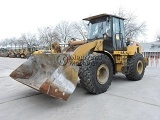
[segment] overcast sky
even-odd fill
[[[34,32],[36,32],[38,27],[45,27],[50,25],[54,26],[55,25],[59,22],[63,20],[70,21],[79,21],[84,18],[89,16],[98,14],[103,13],[111,13],[121,7],[125,9],[126,11],[130,11],[134,12],[137,16],[140,22],[141,22],[145,21],[147,25],[147,33],[146,31],[147,36],[143,37],[140,38],[147,41],[154,41],[156,33],[160,32],[160,16],[158,12],[160,12],[160,9],[158,0],[147,1],[145,0],[0,0],[0,40],[5,38],[16,37],[20,37],[21,33]]]

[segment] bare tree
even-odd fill
[[[0,40],[0,45],[2,48],[2,40]]]
[[[73,33],[71,24],[70,23],[66,21],[64,21],[60,22],[56,27],[55,30],[59,35],[60,39],[65,42],[65,43],[73,37]]]
[[[159,42],[160,42],[160,33],[158,34],[156,34],[156,41]]]
[[[73,22],[72,24],[72,28],[74,29],[72,29],[74,33],[74,35],[73,36],[78,39],[81,39],[86,40],[87,38],[88,30],[88,26],[86,22],[82,21],[78,22]]]
[[[17,38],[13,37],[11,40],[13,41],[13,45],[15,46],[15,50],[16,50],[18,43]]]
[[[120,9],[116,12],[114,14],[118,16],[122,17],[126,19],[124,22],[125,32],[125,37],[128,38],[134,39],[138,37],[139,34],[140,36],[140,34],[144,36],[145,34],[146,29],[146,25],[145,22],[138,22],[137,20],[137,16],[132,12],[127,12],[122,8],[118,8]]]
[[[38,28],[38,33],[39,37],[38,35],[39,39],[40,43],[41,41],[41,44],[45,44],[45,46],[47,42],[46,41],[48,38],[47,27],[43,27],[45,28]]]
[[[25,43],[25,41],[20,37],[17,42],[18,42],[19,48],[19,49],[22,48],[23,50]]]
[[[51,50],[51,43],[55,41],[60,41],[58,33],[55,32],[54,27],[50,26],[48,27],[40,28],[38,29],[39,35],[40,42],[39,40],[40,43],[48,44],[50,47]]]
[[[2,44],[3,47],[8,48],[6,47],[10,44],[9,43],[8,39],[4,39],[1,44]]]
[[[7,40],[9,41],[8,42],[11,47],[11,50],[14,43],[13,39],[11,38]]]
[[[27,33],[28,34],[23,33],[21,36],[21,38],[27,46],[27,47],[31,47],[36,44],[37,39],[35,34]]]

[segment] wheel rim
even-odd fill
[[[137,64],[137,71],[140,75],[142,73],[143,69],[143,63],[140,59]]]
[[[103,64],[98,68],[97,73],[97,81],[101,84],[105,84],[107,81],[109,77],[109,67],[108,69],[107,65]]]

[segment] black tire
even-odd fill
[[[17,56],[17,58],[20,58],[20,53],[18,53]]]
[[[142,79],[144,74],[145,68],[146,67],[144,59],[142,55],[143,54],[137,53],[135,55],[130,58],[129,57],[128,64],[128,68],[129,66],[128,73],[127,75],[126,73],[126,78],[133,81],[137,81]]]
[[[79,72],[79,76],[81,85],[84,89],[90,93],[97,94],[99,94],[107,91],[107,90],[111,84],[113,75],[113,66],[111,61],[109,57],[103,54],[99,54],[99,53],[95,55],[91,54],[87,56],[84,60],[82,60]],[[99,76],[97,75],[98,73],[99,75]],[[100,72],[97,72],[98,71]]]
[[[18,55],[14,54],[14,58],[17,58],[17,56]]]

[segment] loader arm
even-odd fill
[[[83,59],[85,59],[85,57],[90,51],[91,50],[93,49],[90,54],[95,51],[103,51],[103,40],[98,40],[84,44],[80,46],[76,49],[75,50],[72,55],[72,59],[71,59],[73,64],[74,62],[76,65]]]

